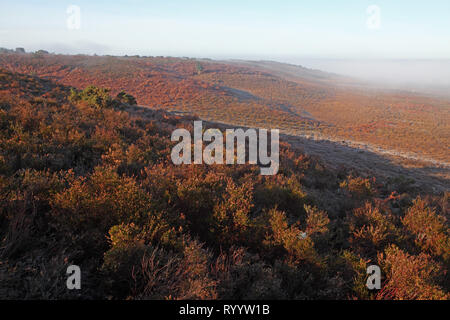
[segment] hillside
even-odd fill
[[[172,129],[183,127],[192,130],[193,117],[175,116],[164,111],[138,107],[130,96],[116,95],[101,88],[90,87],[81,91],[34,76],[15,73],[0,68],[0,298],[5,299],[349,299],[449,299],[450,238],[448,224],[449,193],[434,196],[414,187],[411,181],[400,176],[382,180],[348,167],[332,168],[317,158],[304,154],[285,141],[280,150],[281,171],[275,176],[260,176],[258,167],[253,165],[187,165],[175,166],[170,159]],[[380,291],[368,291],[365,286],[367,265],[377,263],[383,271],[383,285]],[[83,273],[82,290],[67,291],[65,271],[68,264],[79,264]],[[183,81],[170,73],[173,68],[185,68],[177,63],[167,68],[165,82]],[[203,93],[227,91],[223,87],[207,87]],[[189,86],[204,83],[193,78]]]
[[[410,159],[429,160],[439,166],[449,166],[450,154],[447,147],[450,143],[450,101],[401,91],[372,89],[366,86],[361,86],[343,77],[301,67],[273,62],[229,61],[202,60],[160,57],[124,57],[70,56],[39,54],[0,54],[0,66],[14,72],[37,76],[70,86],[83,88],[91,84],[111,89],[113,94],[123,90],[137,97],[139,104],[154,109],[176,110],[194,114],[205,120],[252,127],[278,128],[287,134],[319,138],[325,140],[344,141],[376,150],[384,150]]]

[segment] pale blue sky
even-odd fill
[[[60,53],[76,53],[162,55],[222,58],[252,58],[275,59],[282,57],[366,59],[450,59],[450,0],[409,1],[399,0],[329,0],[301,1],[229,0],[225,1],[205,0],[177,1],[167,0],[136,0],[118,1],[92,0],[48,1],[0,0],[0,46],[9,48],[24,47],[28,50],[44,49]],[[66,11],[69,5],[76,5],[80,7],[81,28],[77,30],[71,30],[66,26],[69,15]],[[367,27],[368,15],[366,11],[369,5],[376,5],[381,9],[380,28],[375,30]]]

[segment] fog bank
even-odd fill
[[[431,93],[450,96],[450,59],[446,60],[350,60],[338,59],[334,60],[330,59],[289,59],[290,63],[300,64],[305,67],[339,74],[353,77],[374,83],[380,86],[394,88]]]

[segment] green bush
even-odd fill
[[[113,100],[110,95],[110,90],[101,88],[94,86],[89,86],[81,91],[75,89],[71,89],[71,93],[69,99],[71,101],[75,103],[79,101],[86,102],[89,106],[100,109],[113,107]]]

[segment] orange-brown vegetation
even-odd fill
[[[97,87],[75,90],[30,76],[0,70],[0,298],[19,299],[41,298],[54,299],[91,298],[188,299],[448,299],[450,290],[448,277],[449,261],[448,194],[441,196],[426,195],[394,182],[388,184],[346,169],[331,170],[318,159],[305,155],[283,143],[280,150],[280,172],[274,176],[260,176],[258,166],[197,165],[175,166],[170,160],[170,134],[175,127],[192,128],[192,119],[134,106],[132,97],[110,92]],[[379,264],[383,274],[383,285],[380,291],[369,291],[365,286],[367,264]],[[80,265],[83,275],[82,290],[66,290],[66,267],[71,264]],[[168,65],[199,75],[196,70],[176,61],[161,61],[161,69]],[[200,76],[210,68],[206,66],[200,71]],[[401,187],[401,196],[395,192]]]
[[[182,111],[197,115],[202,119],[252,127],[265,127],[278,128],[292,134],[316,134],[326,139],[355,141],[405,153],[413,154],[446,162],[450,160],[448,149],[450,138],[450,116],[449,101],[401,91],[386,91],[346,87],[342,87],[331,77],[326,80],[327,74],[319,74],[323,81],[312,81],[309,77],[295,76],[284,77],[279,71],[258,68],[257,64],[241,65],[234,63],[221,63],[208,60],[201,60],[159,57],[106,57],[21,54],[1,54],[0,66],[19,73],[38,76],[81,89],[91,84],[110,89],[113,96],[123,90],[138,98],[138,103],[151,108]]]

